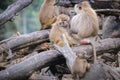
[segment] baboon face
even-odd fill
[[[91,7],[88,1],[84,1],[80,2],[80,3],[75,5],[74,9],[76,13],[80,13],[82,9],[83,11],[86,7],[87,8]]]
[[[57,20],[59,23],[59,25],[65,28],[68,26],[69,26],[69,22],[70,20],[69,16],[65,15],[66,14],[62,14],[58,16]]]

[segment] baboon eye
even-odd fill
[[[83,8],[79,7],[80,10]]]

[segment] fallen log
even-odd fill
[[[39,31],[28,34],[23,35],[16,37],[11,38],[6,40],[1,41],[0,44],[0,53],[1,53],[10,49],[12,50],[12,51],[14,55],[14,51],[18,50],[23,49],[29,46],[34,46],[35,44],[39,44],[47,40],[48,40],[49,32],[48,30],[42,30],[44,31]],[[104,39],[98,42],[96,42],[96,48],[97,54],[100,54],[111,51],[115,51],[120,50],[120,38],[116,38],[112,39],[113,38],[107,38],[109,39]],[[84,57],[87,59],[91,57],[92,57],[93,52],[92,50],[92,46],[90,45],[83,45],[76,47],[72,47],[72,49],[75,53],[80,51],[80,52],[84,53]],[[39,50],[40,49],[36,50],[39,51]],[[21,52],[24,53],[26,52]],[[32,52],[27,52],[30,53]]]
[[[42,31],[34,32],[29,34],[23,35],[16,37],[11,38],[6,40],[1,41],[0,44],[0,53],[10,49],[13,51],[22,49],[29,46],[34,46],[37,42],[38,44],[43,42],[46,41],[46,38],[48,41],[49,31],[45,30]],[[120,50],[120,38],[116,38],[112,39],[113,38],[107,38],[109,39],[104,39],[98,42],[96,42],[96,48],[97,54],[99,54],[113,50],[112,51]],[[90,58],[92,55],[92,46],[90,45],[83,45],[76,47],[72,47],[72,49],[74,52],[83,51],[85,53],[85,57],[88,58]]]
[[[33,71],[39,68],[42,68],[46,66],[49,66],[52,61],[55,61],[61,59],[57,57],[60,55],[58,51],[54,50],[50,50],[50,51],[43,52],[39,54],[33,56],[25,60],[18,64],[12,66],[2,71],[0,71],[0,79],[3,80],[9,79],[12,80],[20,79],[24,79],[30,76]],[[120,39],[118,38],[116,39],[105,39],[100,42],[102,43],[98,43],[96,46],[96,51],[99,53],[104,52],[110,50],[115,50],[119,48],[120,48]],[[79,47],[74,47],[73,49],[74,51],[78,51],[80,50],[84,52],[84,49],[86,54],[87,54],[87,58],[88,57],[92,56],[92,46],[88,45],[84,45]]]
[[[3,80],[16,80],[16,79],[18,80],[27,79],[33,72],[39,68],[40,69],[44,67],[46,67],[51,65],[55,62],[53,61],[59,61],[57,60],[61,59],[62,55],[61,57],[62,53],[61,55],[58,51],[54,50],[52,50],[48,51],[42,52],[31,57],[17,64],[7,68],[8,69],[6,69],[2,71],[0,71],[0,79]],[[96,49],[99,53],[100,49],[102,52],[105,51],[112,49],[115,49],[120,48],[120,44],[119,46],[120,43],[117,43],[120,41],[119,37],[118,39],[106,39],[100,42],[103,42],[98,44]],[[92,54],[92,47],[90,46],[85,45],[87,46],[81,46],[81,47],[74,48],[74,50],[78,51],[82,49],[86,49],[86,51],[89,55],[89,52],[90,50]],[[105,45],[105,43],[106,41],[111,43]],[[115,46],[114,45],[118,44],[119,45]],[[86,47],[89,49],[87,51]],[[87,78],[83,79],[86,80],[86,79]],[[93,79],[94,80],[92,77],[91,80]],[[108,48],[103,48],[106,47]],[[114,42],[110,42],[112,41]],[[110,46],[111,44],[112,46]],[[91,53],[90,55],[92,55]],[[95,72],[94,73],[95,75]]]
[[[7,69],[0,71],[0,80],[24,80],[28,79],[28,78],[33,72],[39,68],[40,69],[41,69],[48,66],[52,65],[52,63],[55,63],[53,62],[59,59],[60,59],[58,51],[53,50],[49,50],[51,51],[42,52],[31,57],[17,64],[7,68]]]
[[[93,65],[92,63],[90,69],[86,72],[85,76],[78,80],[108,80],[106,79],[111,80],[119,80],[120,78],[120,73],[116,72],[115,68],[114,70],[112,69],[110,69],[112,68],[108,66],[101,62],[95,62]],[[68,74],[69,75],[64,75],[63,78],[63,80],[73,80],[73,79],[72,75]]]
[[[89,68],[88,72],[86,72],[85,76],[81,79],[79,80],[108,80],[106,79],[111,80],[119,80],[120,78],[120,74],[113,69],[109,66],[105,65],[104,63],[96,62],[95,63],[91,65],[90,70]]]
[[[58,78],[51,76],[46,76],[34,75],[36,76],[32,79],[28,79],[31,80],[58,80]]]
[[[12,20],[15,15],[20,11],[30,4],[31,4],[33,0],[19,0],[9,6],[8,7],[4,12],[0,14],[0,25],[1,25],[5,23],[10,20]]]
[[[113,9],[119,9],[120,8],[119,5],[120,1],[118,0],[113,0],[115,1],[109,0],[89,0],[90,3],[93,8],[98,9],[108,9],[106,8]],[[79,3],[80,2],[82,1],[80,0],[57,0],[57,5],[59,6],[70,7],[74,7],[74,5]]]
[[[31,45],[38,44],[39,44],[43,42],[48,40],[49,36],[49,30],[44,30],[40,31],[37,31],[29,34],[21,35],[16,37],[12,37],[8,39],[4,40],[0,42],[0,53],[7,51],[10,49],[13,50],[15,50],[27,47]]]
[[[115,51],[119,51],[120,49],[120,38],[112,38],[114,39],[110,38],[106,38],[108,39],[104,39],[99,41],[95,43],[96,47],[96,54],[101,54],[106,52]],[[85,55],[84,54],[85,58],[89,58],[92,57],[93,53],[93,50],[91,45],[82,45],[78,47],[72,47],[72,50],[75,52],[79,52],[79,51],[84,53]]]
[[[72,72],[72,66],[74,62],[76,57],[78,57],[75,55],[77,54],[73,52],[71,48],[70,48],[66,38],[64,34],[62,37],[64,45],[63,47],[57,46],[59,45],[54,45],[57,50],[62,53],[62,54],[66,59],[66,63],[71,72]]]
[[[118,9],[96,9],[95,11],[99,14],[111,15],[120,16],[120,10]]]
[[[49,30],[41,30],[43,31],[39,31],[28,34],[22,35],[15,37],[10,38],[2,41],[0,43],[0,53],[5,52],[3,51],[8,51],[10,48],[12,51],[19,50],[25,48],[29,46],[34,46],[35,44],[39,44],[45,41],[49,40]],[[120,50],[120,38],[115,38],[111,39],[113,38],[107,38],[109,39],[105,39],[98,41],[100,42],[96,42],[96,48],[97,54],[99,54],[110,51],[111,50]],[[90,45],[83,45],[76,47],[72,47],[72,50],[76,52],[79,51],[79,50],[84,52],[88,58],[91,57],[92,53],[92,46]]]

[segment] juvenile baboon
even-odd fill
[[[41,6],[39,13],[39,18],[41,25],[41,30],[44,29],[51,28],[51,25],[56,21],[56,17],[59,13],[58,7],[54,5],[56,2],[56,0],[44,0],[44,1]]]

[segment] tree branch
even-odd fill
[[[70,71],[72,72],[72,68],[75,60],[77,56],[76,57],[76,53],[73,52],[69,45],[65,35],[63,33],[62,38],[62,40],[64,44],[64,45],[65,46],[61,47],[57,45],[55,45],[55,48],[61,52],[62,54],[66,59],[66,63]]]
[[[97,54],[101,54],[107,52],[112,51],[116,50],[114,51],[119,50],[120,50],[120,38],[112,38],[114,39],[110,38],[106,38],[108,39],[104,39],[100,41],[95,43],[96,47],[96,52]],[[77,52],[78,51],[83,51],[84,54],[85,52],[85,57],[88,58],[90,58],[93,54],[93,50],[91,45],[82,45],[78,47],[73,47],[73,49],[72,47],[73,51]]]
[[[10,20],[12,20],[12,19],[16,14],[27,6],[32,3],[33,0],[19,0],[9,6],[8,7],[4,12],[0,14],[0,25],[4,24],[5,23]]]
[[[119,17],[120,13],[120,10],[118,9],[97,9],[95,10],[98,14],[99,13],[110,15],[118,15]]]
[[[4,40],[0,42],[0,53],[4,52],[5,51],[10,49],[14,50],[19,49],[30,46],[31,45],[38,44],[36,43],[41,43],[47,40],[48,40],[49,36],[49,30],[42,30],[44,31],[39,31],[28,34],[22,35],[16,37],[12,37],[8,39]]]
[[[43,69],[41,68],[46,67],[52,65],[51,63],[54,63],[52,62],[59,60],[57,59],[61,59],[59,57],[59,53],[58,52],[54,50],[49,50],[51,51],[42,52],[39,54],[37,54],[29,58],[28,58],[25,60],[19,63],[8,68],[4,70],[0,71],[0,80],[26,80],[33,72],[39,68],[39,69]]]

